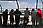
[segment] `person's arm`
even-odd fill
[[[15,12],[14,10],[14,14],[15,16]]]
[[[21,15],[22,15],[21,11],[20,14]]]
[[[5,12],[4,10],[3,14],[4,16]]]

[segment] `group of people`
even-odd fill
[[[36,9],[38,10],[32,9],[31,15],[32,17],[32,22],[33,26],[35,26],[35,22],[36,22],[36,27],[38,24],[37,23],[39,23],[39,25],[43,25],[43,17],[42,19],[43,15],[42,13],[43,13],[41,9]]]
[[[3,15],[0,15],[0,24],[2,24],[2,17],[1,16],[3,16],[3,24],[7,24],[8,18],[8,14],[9,16],[10,14],[10,25],[12,23],[13,24],[14,23],[14,19],[13,15],[15,15],[15,19],[16,25],[18,25],[20,21],[20,15],[22,15],[22,14],[17,8],[15,12],[12,8],[11,11],[10,10],[9,15],[8,13],[8,9],[7,9],[1,14]],[[24,13],[25,17],[24,15],[24,24],[25,22],[26,20],[27,22],[25,23],[28,23],[28,18],[30,16],[27,16],[31,13],[27,10],[29,9],[27,7],[25,12],[24,10],[25,15]],[[28,12],[28,13],[27,14],[27,12]]]
[[[15,12],[13,9],[9,12],[10,18],[10,25],[12,23],[13,24],[14,23],[14,19],[13,15],[15,15],[15,19],[17,25],[18,24],[20,19],[20,15],[22,14],[17,8]],[[6,9],[3,13],[3,24],[7,24],[8,16],[8,10]]]
[[[23,12],[25,13],[24,16],[24,23],[22,24],[26,25],[27,25],[27,24],[29,21],[28,17],[29,19],[29,15],[33,16],[32,17],[32,21],[31,19],[33,25],[35,25],[35,19],[36,21],[36,25],[38,21],[39,23],[41,19],[42,21],[42,10],[40,9],[36,9],[38,10],[33,9],[31,10],[31,15],[30,13],[30,12],[27,7],[26,10]],[[16,11],[13,10],[13,9],[9,12],[10,18],[10,25],[12,23],[13,24],[14,23],[14,19],[13,15],[15,15],[15,19],[16,25],[18,25],[20,21],[20,15],[22,15],[22,13],[18,10],[20,9],[16,9]],[[2,17],[3,15],[3,24],[7,24],[8,16],[8,9],[6,9],[3,13]],[[0,14],[0,24],[2,24],[2,19]]]

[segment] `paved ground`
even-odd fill
[[[25,27],[22,26],[10,25],[5,26],[7,25],[0,25],[0,28],[23,28]],[[25,28],[29,28],[31,27],[27,27],[27,25]]]
[[[13,25],[6,25],[8,26],[4,25],[0,25],[0,28],[21,28],[25,28],[23,27],[25,26],[20,25],[19,26]],[[43,26],[36,26],[38,27],[32,26],[34,27],[30,26],[26,26],[25,27],[26,28],[43,28]],[[17,27],[15,27],[15,26],[16,26]]]

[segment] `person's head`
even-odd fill
[[[39,8],[38,10],[40,10]]]
[[[28,10],[28,8],[25,9]]]
[[[16,11],[19,11],[17,8]]]
[[[11,12],[15,11],[13,10],[12,8]]]
[[[8,12],[8,9],[6,9],[5,12]]]
[[[34,11],[34,9],[31,10]]]

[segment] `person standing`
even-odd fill
[[[12,23],[13,24],[14,23],[14,19],[13,14],[14,16],[14,10],[12,9],[9,14],[10,14],[10,25]]]
[[[8,16],[8,9],[6,9],[3,13],[3,24],[7,24]]]
[[[22,14],[17,8],[15,12],[14,10],[15,18],[16,25],[19,25],[20,19],[20,15]]]
[[[38,20],[37,20],[39,23],[40,26],[42,19],[42,10],[40,9],[39,8],[37,12]]]
[[[29,23],[29,18],[28,20],[30,13],[28,9],[27,7],[26,10],[23,12],[25,13],[24,16],[24,25],[27,25],[28,21]]]
[[[36,26],[35,25],[35,21],[37,16],[36,17],[37,13],[37,10],[33,9],[32,9],[31,13],[32,19],[32,27]]]

